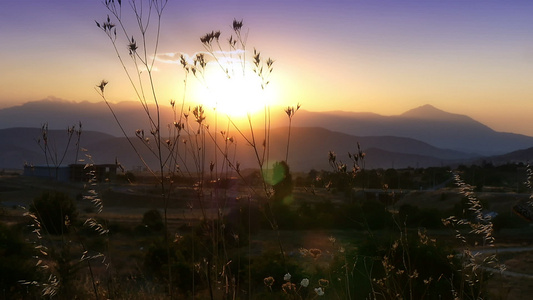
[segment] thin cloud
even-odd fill
[[[180,64],[181,57],[182,55],[189,64],[194,64],[194,58],[199,54],[203,54],[208,64],[212,64],[215,61],[212,54],[204,51],[194,52],[191,56],[190,54],[179,52],[175,52],[161,53],[156,56],[156,60],[159,62],[171,64]],[[241,58],[245,51],[240,49],[229,51],[214,51],[213,54],[217,56],[219,62],[226,64],[241,63]]]
[[[171,52],[167,53],[160,53],[156,55],[156,61],[164,63],[173,64],[178,64],[180,61],[180,55],[182,55],[182,53],[176,52]],[[183,54],[184,56],[187,54]]]

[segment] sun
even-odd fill
[[[197,102],[207,107],[215,110],[232,118],[240,118],[252,115],[262,110],[268,105],[274,104],[275,96],[275,92],[273,86],[269,85],[262,89],[262,79],[249,68],[244,69],[232,67],[231,71],[224,72],[221,66],[210,66],[205,73],[204,82],[196,86],[194,93]]]

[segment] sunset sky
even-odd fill
[[[159,53],[193,53],[203,50],[199,37],[212,30],[221,30],[224,39],[229,37],[233,18],[244,19],[244,28],[249,34],[248,49],[255,47],[265,56],[275,59],[272,87],[275,102],[285,105],[301,103],[303,109],[314,111],[341,110],[395,115],[425,104],[431,104],[445,111],[468,115],[498,131],[516,132],[533,136],[531,117],[533,107],[533,1],[459,1],[435,0],[405,1],[401,0],[349,1],[284,0],[268,1],[169,1],[163,19]],[[133,100],[134,96],[108,39],[94,23],[105,19],[107,12],[101,1],[27,0],[23,1],[3,1],[0,10],[0,108],[51,97],[73,101],[101,101],[94,88],[103,78],[110,82],[106,92],[111,101]],[[163,98],[181,99],[183,72],[178,64],[158,62],[156,74]]]

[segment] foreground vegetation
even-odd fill
[[[82,197],[83,187],[77,183],[63,184],[11,175],[2,177],[2,202],[14,201],[6,191],[15,192],[16,197],[26,194],[26,199],[19,204],[27,206],[35,219],[22,217],[18,206],[3,207],[3,216],[2,235],[3,270],[2,287],[6,298],[34,298],[45,293],[52,298],[88,298],[139,299],[168,297],[168,268],[173,272],[174,296],[180,298],[229,298],[233,299],[314,298],[323,293],[325,299],[382,299],[403,297],[413,299],[493,298],[509,292],[507,287],[498,287],[490,278],[498,275],[496,258],[474,252],[488,242],[486,234],[466,228],[455,232],[444,226],[441,220],[453,215],[465,221],[476,219],[468,213],[469,197],[452,185],[439,190],[406,190],[391,203],[392,191],[383,190],[384,197],[376,197],[375,191],[364,193],[360,187],[348,192],[329,187],[313,186],[306,182],[315,171],[293,180],[305,184],[293,187],[291,202],[274,203],[270,209],[279,218],[276,231],[262,215],[263,208],[259,201],[228,199],[220,220],[225,225],[219,232],[213,233],[218,221],[215,217],[204,219],[201,210],[190,206],[194,192],[168,209],[168,231],[173,232],[170,264],[163,235],[165,226],[156,190],[157,182],[149,177],[129,175],[130,181],[97,184],[106,208],[101,214],[90,200]],[[516,202],[516,194],[510,192],[496,200],[490,197],[494,192],[476,192],[487,211],[493,206],[499,213],[491,220],[496,238],[510,245],[532,242],[512,232],[529,232],[528,223],[510,212],[510,206]],[[229,263],[218,270],[207,258],[220,251],[227,255]],[[498,167],[466,167],[488,172],[495,168],[512,172],[513,165]],[[237,181],[227,185],[228,190],[246,191],[248,187]],[[399,172],[432,173],[433,169],[395,170]],[[331,179],[342,180],[344,174],[320,172],[323,176],[328,173]],[[503,260],[511,261],[515,255],[504,254]],[[220,234],[219,243],[214,244],[211,237]],[[43,187],[51,184],[53,189],[40,193]],[[25,181],[27,186],[37,186],[31,191],[23,187]],[[129,195],[133,190],[139,196],[134,198]],[[280,255],[279,242],[283,247],[284,255]],[[54,216],[58,211],[66,213],[62,216]],[[64,223],[64,215],[69,215],[68,223]],[[429,206],[423,202],[437,200]],[[503,201],[508,208],[499,207]],[[376,170],[368,172],[386,173]]]

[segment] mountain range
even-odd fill
[[[467,163],[482,159],[504,163],[510,161],[527,161],[533,156],[533,137],[510,133],[497,132],[465,115],[447,113],[427,104],[396,116],[383,116],[375,114],[336,111],[328,112],[314,112],[299,110],[293,118],[288,160],[292,170],[307,171],[311,169],[328,169],[328,151],[336,152],[340,161],[349,162],[348,152],[356,152],[358,142],[366,153],[365,164],[367,168],[392,168],[440,166]],[[111,163],[118,159],[127,169],[142,165],[106,105],[102,103],[76,102],[53,100],[42,100],[8,108],[0,109],[0,168],[19,169],[25,164],[45,164],[44,155],[37,142],[41,134],[41,125],[48,122],[50,139],[58,153],[65,149],[66,128],[81,121],[83,128],[81,147],[88,149],[87,153],[78,153],[78,158],[89,154],[94,163]],[[136,129],[149,128],[148,124],[138,123],[146,118],[140,104],[132,102],[123,102],[113,105],[114,112],[128,136],[134,136]],[[280,107],[280,114],[273,114],[270,155],[273,160],[285,160],[288,136],[287,117]],[[237,146],[235,155],[243,167],[253,166],[253,155],[243,139],[239,139],[237,132],[233,131]],[[173,111],[169,108],[162,110],[163,125],[173,120]],[[76,151],[70,150],[65,159],[66,164],[75,162]],[[140,148],[144,157],[150,157],[148,149]],[[206,153],[214,153],[214,149],[206,147]],[[137,138],[133,138],[134,143],[141,144]],[[248,137],[250,132],[242,131]]]
[[[331,130],[358,136],[392,136],[412,138],[427,143],[436,147],[481,155],[497,155],[533,146],[533,137],[511,133],[496,132],[487,126],[465,115],[448,113],[429,105],[425,105],[395,116],[385,116],[369,113],[329,112],[310,112],[304,111],[298,116],[294,118],[293,126],[314,126],[311,124],[318,124]]]

